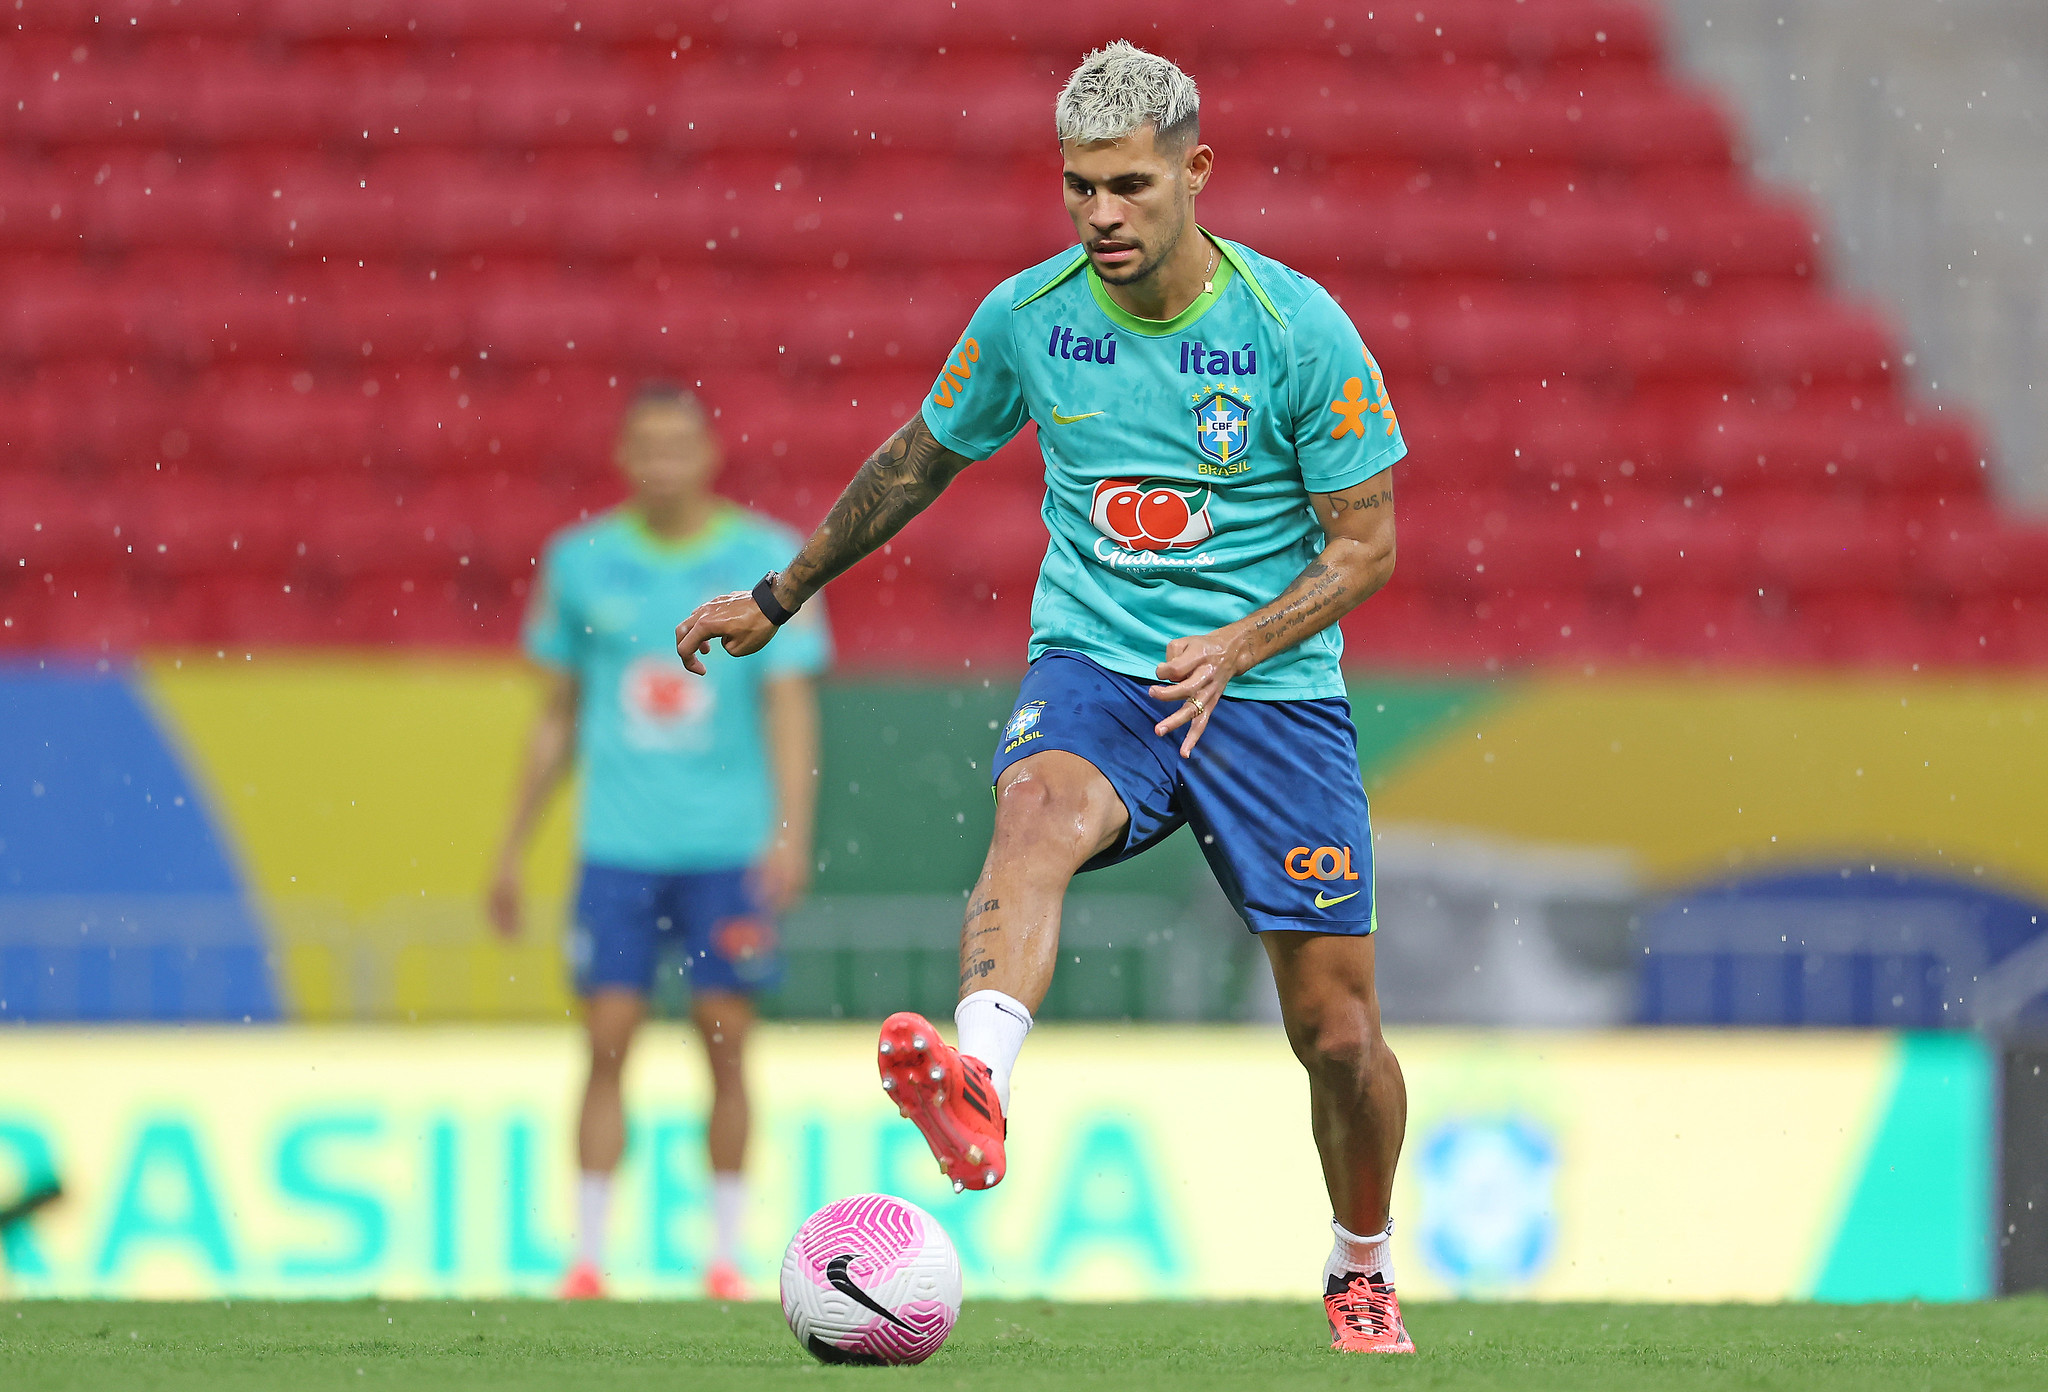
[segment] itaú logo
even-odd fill
[[[1360,878],[1352,868],[1352,849],[1348,846],[1343,847],[1325,846],[1313,848],[1301,846],[1289,850],[1284,861],[1284,867],[1289,877],[1297,881],[1314,880],[1354,880]]]

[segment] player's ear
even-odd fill
[[[1196,142],[1191,144],[1184,158],[1184,173],[1190,195],[1200,194],[1213,171],[1213,149],[1205,144]]]

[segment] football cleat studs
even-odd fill
[[[890,1055],[893,1051],[893,1047],[891,1043],[884,1039],[879,1046],[879,1053],[883,1055]]]
[[[953,1182],[953,1189],[956,1194],[964,1191],[964,1184],[957,1180]]]
[[[992,1169],[985,1171],[984,1178],[985,1187],[993,1187],[997,1180],[996,1173]]]
[[[910,1118],[911,1114],[908,1108],[899,1107],[899,1117],[906,1119]]]
[[[969,1163],[977,1165],[981,1164],[983,1160],[983,1149],[978,1145],[970,1145],[966,1157]]]
[[[928,1075],[931,1080],[935,1082],[943,1081],[944,1075],[944,1069],[939,1066],[933,1066],[929,1071]]]
[[[894,1080],[890,1078],[884,1078],[882,1081],[882,1087],[885,1092],[893,1092],[896,1085]]]
[[[913,1036],[912,1044],[915,1049],[922,1050],[927,1047],[927,1041],[922,1035]]]

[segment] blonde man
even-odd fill
[[[1030,670],[992,762],[998,803],[992,844],[963,925],[957,1051],[924,1018],[903,1012],[884,1024],[879,1050],[883,1086],[960,1188],[984,1189],[1002,1180],[1011,1072],[1055,967],[1062,897],[1073,874],[1137,855],[1185,823],[1273,967],[1289,1041],[1309,1074],[1312,1130],[1333,1208],[1335,1240],[1322,1287],[1335,1349],[1412,1353],[1395,1294],[1389,1204],[1407,1111],[1401,1071],[1381,1035],[1375,983],[1372,843],[1335,622],[1386,584],[1394,565],[1392,466],[1406,453],[1377,368],[1344,311],[1312,280],[1197,225],[1193,205],[1214,171],[1214,152],[1199,140],[1196,84],[1170,62],[1120,41],[1086,57],[1055,104],[1065,202],[1080,244],[1003,283],[981,304],[918,414],[864,465],[801,552],[754,591],[701,607],[677,629],[678,651],[695,671],[714,639],[735,655],[756,652],[827,582],[886,541],[964,470],[1034,423],[1045,465],[1048,548],[1033,602]]]

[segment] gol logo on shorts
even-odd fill
[[[744,963],[771,953],[775,947],[775,930],[765,919],[743,916],[720,921],[713,930],[714,942],[721,957],[734,964]]]
[[[1323,846],[1312,849],[1301,845],[1289,851],[1284,859],[1284,867],[1289,877],[1295,880],[1354,880],[1359,877],[1352,867],[1352,847]]]

